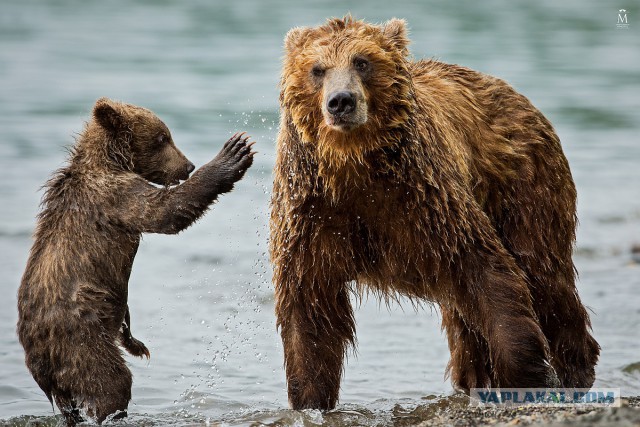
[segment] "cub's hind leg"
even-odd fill
[[[131,398],[132,376],[115,341],[116,337],[111,336],[98,322],[86,322],[73,332],[60,355],[59,368],[55,373],[57,389],[54,393],[56,397],[56,402],[68,421],[74,417],[73,406],[84,410],[89,417],[94,417],[98,423],[103,421],[110,415],[114,414],[121,417],[126,411]]]

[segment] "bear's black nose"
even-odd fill
[[[187,174],[190,174],[195,169],[195,165],[193,163],[189,162],[186,168]]]
[[[339,92],[335,92],[330,95],[327,104],[327,109],[329,113],[335,116],[343,116],[350,113],[355,110],[356,104],[356,99],[353,93],[345,91],[341,91]]]

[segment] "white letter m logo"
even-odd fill
[[[618,19],[617,23],[620,24],[628,24],[626,10],[622,9],[618,15]]]

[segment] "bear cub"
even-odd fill
[[[25,351],[26,364],[37,383],[51,402],[55,401],[69,426],[82,421],[81,411],[100,422],[115,412],[114,418],[124,416],[131,396],[132,376],[123,359],[119,345],[136,357],[150,356],[146,346],[132,336],[129,309],[127,303],[129,276],[142,233],[176,234],[201,217],[220,194],[229,192],[252,164],[254,153],[243,132],[230,138],[216,157],[189,177],[195,167],[175,146],[168,128],[155,114],[144,108],[101,98],[95,104],[93,115],[71,151],[68,165],[59,170],[47,184],[30,254],[18,293],[18,337]]]

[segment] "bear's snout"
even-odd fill
[[[193,163],[189,162],[188,161],[186,168],[187,175],[190,175],[195,169],[195,165]]]
[[[353,112],[356,108],[356,96],[352,92],[346,91],[340,91],[332,93],[328,98],[327,105],[327,111],[332,115],[336,117],[340,118]]]
[[[195,169],[195,165],[191,162],[190,161],[185,159],[186,162],[182,168],[182,171],[179,171],[177,175],[177,180],[174,180],[174,184],[180,181],[180,180],[183,181],[188,179],[190,175]]]

